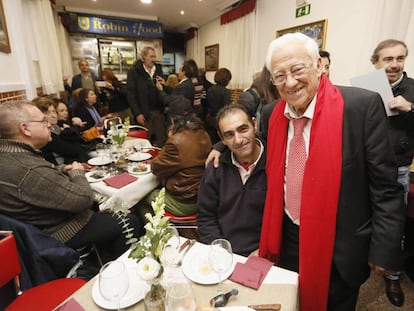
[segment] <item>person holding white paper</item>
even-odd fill
[[[398,171],[398,181],[404,187],[405,199],[405,204],[407,204],[407,197],[409,190],[409,181],[410,165],[412,161],[414,153],[414,80],[408,77],[406,72],[404,72],[404,66],[408,51],[406,44],[400,40],[388,39],[379,43],[375,49],[371,57],[371,61],[376,69],[384,69],[394,95],[394,99],[388,103],[391,110],[398,111],[397,115],[388,116],[389,124],[389,132],[395,154],[397,159]],[[394,306],[402,306],[404,302],[404,295],[399,283],[400,272],[392,275],[384,277],[386,286],[387,297]],[[407,235],[409,227],[407,224],[406,235],[406,239],[414,237]]]

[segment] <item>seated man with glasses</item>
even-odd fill
[[[94,213],[91,209],[93,202],[93,193],[84,175],[83,166],[77,162],[66,165],[56,166],[44,159],[39,149],[51,141],[50,125],[49,121],[35,105],[24,101],[9,101],[0,105],[0,167],[0,179],[0,213],[25,223],[29,223],[70,247],[77,249],[91,243],[95,243],[104,261],[115,259],[127,249],[122,228],[111,214]],[[138,222],[136,216],[130,216],[129,220],[130,226],[134,231],[134,235],[138,238],[143,230],[143,224]]]

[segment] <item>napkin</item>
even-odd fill
[[[58,308],[57,311],[85,311],[85,309],[73,298],[72,298]]]
[[[261,285],[263,281],[272,266],[274,264],[267,259],[255,256],[250,256],[247,260],[245,264],[240,263],[236,263],[235,269],[229,279],[235,282],[246,286],[254,289],[258,289]]]
[[[108,185],[115,188],[119,189],[137,180],[137,177],[132,176],[125,172],[123,173],[122,173],[113,177],[105,179],[104,182]]]

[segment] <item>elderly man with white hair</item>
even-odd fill
[[[402,254],[400,244],[404,223],[402,187],[397,183],[397,166],[388,135],[387,120],[380,96],[375,93],[357,88],[334,86],[322,72],[322,64],[316,43],[310,38],[300,33],[290,33],[276,39],[269,46],[266,62],[271,78],[281,97],[269,120],[266,169],[268,182],[259,253],[282,267],[299,272],[300,311],[354,310],[360,286],[370,274],[370,267],[377,273],[384,275],[400,269],[402,262]]]

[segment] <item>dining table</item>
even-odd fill
[[[95,194],[95,200],[99,203],[99,207],[101,211],[108,209],[113,205],[121,203],[125,205],[126,208],[131,208],[140,201],[148,194],[157,187],[159,186],[159,182],[156,176],[151,171],[148,162],[150,162],[152,156],[149,152],[156,149],[147,139],[127,137],[123,146],[124,150],[127,150],[132,159],[135,151],[148,156],[144,158],[149,170],[143,174],[135,175],[137,174],[130,174],[127,170],[125,173],[135,176],[136,180],[122,187],[118,188],[108,185],[104,180],[94,181],[90,182],[90,185]],[[129,164],[134,163],[138,163],[128,160]],[[123,173],[121,169],[117,174]],[[93,169],[99,169],[99,167],[95,167]]]
[[[227,279],[223,283],[224,290],[227,291],[234,288],[238,290],[238,295],[231,297],[226,306],[232,311],[243,310],[248,310],[245,306],[264,304],[281,304],[281,311],[294,311],[298,310],[298,273],[280,268],[272,265],[259,289],[253,289]],[[70,310],[107,310],[106,308],[102,308],[95,303],[98,287],[97,276],[90,280],[65,301],[61,310],[64,310],[65,304],[77,305]],[[136,259],[128,258],[129,250],[116,259],[125,263],[130,277],[130,284],[134,284],[135,290],[140,296],[136,302],[122,309],[123,310],[145,310],[145,306],[142,298],[148,288],[145,282],[139,279],[137,272],[137,263]],[[190,279],[194,293],[196,302],[196,311],[203,311],[213,310],[209,303],[211,298],[217,295],[217,282],[207,285],[194,282]],[[190,259],[201,254],[208,252],[209,245],[196,242],[192,248],[183,256],[189,256]],[[245,263],[247,258],[233,253],[234,263]],[[185,257],[181,268],[184,272],[192,267],[185,266],[186,262]],[[183,275],[189,277],[188,272]],[[187,264],[192,263],[187,260]],[[131,279],[136,281],[131,283]]]

